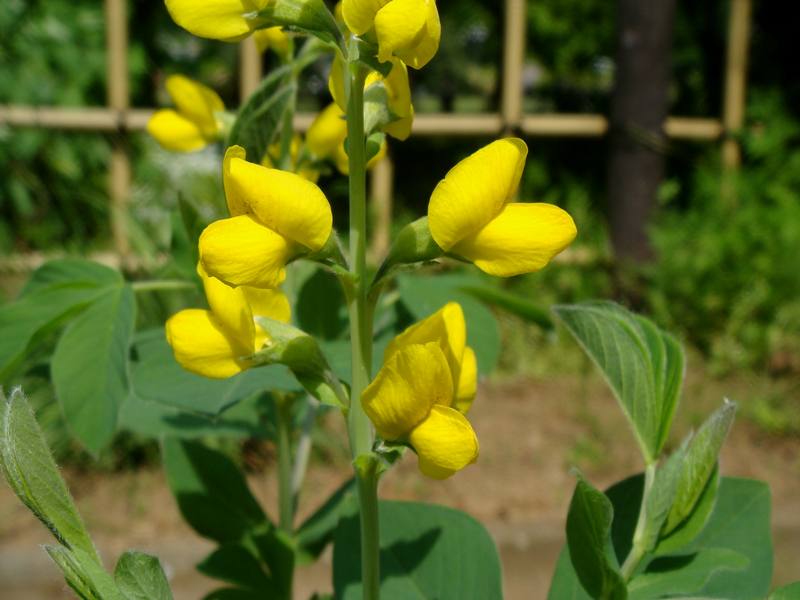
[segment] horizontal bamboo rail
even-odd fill
[[[43,127],[69,130],[103,132],[134,131],[143,131],[154,109],[117,110],[105,108],[41,108],[22,106],[0,106],[0,125],[23,127]],[[443,114],[432,113],[416,115],[412,133],[417,136],[472,136],[493,135],[503,131],[505,124],[500,114]],[[541,114],[524,116],[520,128],[522,134],[533,137],[599,137],[606,134],[608,127],[607,119],[603,115],[585,114]],[[665,124],[665,133],[674,139],[716,140],[722,136],[724,129],[720,120],[707,118],[669,117]],[[295,126],[300,131],[306,131],[314,119],[314,114],[298,114],[295,119]]]

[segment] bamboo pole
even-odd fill
[[[371,171],[371,188],[370,192],[372,215],[374,227],[374,234],[371,241],[370,254],[375,263],[381,261],[388,251],[390,242],[393,204],[394,166],[390,156],[388,155],[375,165]]]
[[[256,45],[254,38],[252,36],[241,42],[240,47],[240,99],[242,103],[256,90],[262,78],[262,67],[261,56]]]
[[[106,63],[107,97],[108,106],[117,117],[111,140],[112,146],[109,169],[110,221],[113,241],[115,249],[122,259],[128,256],[130,248],[127,232],[127,207],[130,191],[131,169],[126,142],[122,130],[123,124],[119,116],[129,109],[129,94],[127,53],[128,48],[127,13],[125,0],[105,0],[106,24]]]
[[[519,128],[522,122],[523,114],[523,73],[525,49],[526,14],[526,5],[525,0],[505,0],[505,24],[502,91],[502,100],[501,111],[505,133],[510,133]]]
[[[728,33],[723,120],[725,135],[722,148],[723,167],[728,171],[735,171],[741,163],[741,151],[738,143],[732,136],[742,129],[744,123],[746,99],[746,77],[748,61],[752,0],[731,0]]]

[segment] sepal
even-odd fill
[[[305,332],[289,324],[264,317],[256,317],[256,323],[267,333],[267,339],[263,348],[248,359],[257,365],[282,364],[289,368],[303,387],[313,396],[324,404],[334,406],[346,411],[349,406],[349,395],[330,367],[316,340]]]
[[[405,226],[398,234],[391,247],[387,257],[376,274],[372,287],[379,285],[385,279],[401,268],[417,264],[430,262],[442,257],[445,253],[432,238],[428,225],[428,217],[423,217]]]
[[[279,25],[290,29],[310,34],[327,43],[337,45],[341,43],[342,33],[335,19],[325,4],[323,0],[276,0],[258,13],[259,18],[263,19],[271,26]]]

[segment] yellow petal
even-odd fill
[[[454,387],[459,381],[460,368],[466,345],[466,326],[463,311],[460,305],[454,302],[450,302],[429,317],[410,326],[394,338],[387,347],[384,353],[384,362],[388,363],[395,354],[408,346],[418,344],[436,343],[442,351],[447,360],[450,371],[453,377]]]
[[[336,53],[331,68],[328,81],[328,89],[336,105],[340,108],[343,113],[347,111],[347,101],[345,87],[345,77],[346,69],[344,60],[339,53]]]
[[[317,185],[295,174],[250,163],[238,156],[226,155],[223,177],[226,195],[232,215],[246,207],[248,213],[255,215],[261,223],[276,233],[313,251],[318,250],[324,246],[332,232],[332,212],[326,196]]]
[[[241,289],[254,316],[265,317],[286,323],[290,322],[291,314],[291,308],[287,296],[279,290],[275,289],[263,289],[244,286],[236,289]]]
[[[476,234],[461,241],[452,248],[452,252],[471,261],[479,268],[490,275],[507,277],[540,270],[557,254],[566,248],[575,239],[577,231],[574,222],[568,213],[554,205],[542,203],[509,203],[498,216]]]
[[[341,4],[342,6],[342,16],[349,30],[356,35],[362,35],[372,28],[374,24],[376,13],[391,0],[343,0]]]
[[[375,426],[377,432],[386,440],[399,440],[408,435],[412,429],[426,419],[432,407],[436,404],[450,404],[453,392],[452,381],[447,361],[438,344],[432,343],[424,345],[416,344],[405,347],[393,355],[391,359],[385,363],[374,380],[364,391],[361,397],[362,407]]]
[[[254,34],[254,39],[259,52],[262,53],[269,49],[280,55],[286,56],[289,52],[290,42],[289,36],[283,31],[282,27],[277,26],[258,30]]]
[[[251,212],[247,203],[237,194],[232,182],[231,175],[231,167],[235,159],[246,160],[246,151],[240,146],[230,146],[226,151],[223,161],[223,184],[228,208],[229,212],[232,217],[249,214]]]
[[[216,320],[226,334],[228,338],[235,342],[237,351],[240,356],[247,356],[255,351],[255,325],[252,312],[244,293],[241,288],[234,288],[207,274],[201,262],[197,269],[203,284],[208,304]]]
[[[416,44],[408,48],[399,48],[394,51],[395,55],[402,59],[407,65],[416,69],[420,69],[429,63],[436,54],[439,48],[441,36],[441,25],[435,0],[428,0],[426,24],[422,34],[418,38]]]
[[[172,348],[176,361],[188,371],[210,378],[228,378],[244,370],[247,365],[238,359],[239,354],[235,343],[228,338],[223,328],[210,311],[197,309],[181,310],[166,322],[166,334],[168,342]]]
[[[166,88],[177,108],[178,112],[195,123],[207,139],[212,140],[218,136],[220,128],[217,120],[216,113],[224,111],[224,105],[220,97],[212,89],[181,75],[174,75],[167,78],[166,83]]]
[[[450,170],[433,192],[428,207],[429,225],[432,236],[441,248],[448,251],[460,241],[475,234],[500,214],[504,206],[515,194],[522,174],[527,154],[527,145],[521,140],[514,137],[493,142],[463,160]]]
[[[180,26],[196,36],[225,41],[238,41],[245,38],[254,30],[263,24],[263,20],[258,17],[258,11],[263,10],[271,0],[166,0],[166,6],[173,20]]]
[[[463,414],[452,408],[444,406],[434,406],[426,419],[411,432],[409,440],[419,457],[419,467],[423,474],[436,479],[444,479],[476,461],[479,453],[479,446],[476,434],[468,421]]]
[[[292,254],[292,246],[285,238],[261,224],[251,216],[242,215],[235,217],[216,221],[208,226],[201,235],[199,242],[200,259],[205,270],[209,274],[232,286],[239,286],[243,285],[262,288],[275,288],[285,280],[285,264]]]
[[[341,109],[333,102],[316,116],[306,135],[306,145],[310,153],[318,159],[327,159],[334,155],[347,136],[347,125]]]
[[[426,32],[427,17],[429,0],[392,0],[380,9],[375,16],[374,21],[375,30],[379,45],[378,60],[382,62],[389,61],[393,54],[410,50],[419,44]]]
[[[455,399],[452,406],[457,410],[463,414],[467,414],[474,400],[477,390],[477,363],[476,356],[472,348],[467,346],[463,354],[456,389]]]
[[[147,123],[147,131],[165,149],[178,152],[190,152],[202,149],[209,144],[202,132],[196,124],[173,110],[157,110]]]

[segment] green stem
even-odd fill
[[[168,291],[175,290],[196,289],[195,283],[181,280],[151,280],[149,281],[138,281],[131,284],[134,291],[135,292]]]
[[[377,487],[378,477],[376,468],[360,468],[363,461],[374,463],[370,456],[374,438],[371,425],[360,402],[361,394],[369,383],[372,345],[372,323],[367,297],[368,287],[366,263],[367,229],[366,188],[366,143],[364,127],[364,86],[367,70],[352,58],[349,62],[347,121],[348,134],[347,143],[349,159],[350,239],[351,272],[353,277],[353,287],[348,299],[352,360],[351,399],[348,415],[348,429],[356,473],[360,512],[361,536],[361,568],[364,600],[379,600],[379,535]]]
[[[632,547],[621,568],[621,572],[626,582],[629,581],[642,559],[647,550],[644,545],[644,537],[648,524],[649,516],[647,510],[649,501],[649,497],[655,481],[656,469],[656,463],[651,463],[646,466],[644,487],[639,514],[632,542]]]
[[[293,122],[296,109],[297,99],[297,90],[299,74],[297,70],[292,69],[290,76],[290,83],[293,89],[283,117],[280,139],[280,162],[279,166],[282,170],[293,171],[295,166],[292,160],[292,142],[294,135],[294,127]],[[290,44],[289,57],[293,56],[293,45],[290,40]]]
[[[276,393],[275,398],[277,409],[277,436],[278,470],[279,508],[279,527],[290,536],[293,532],[294,508],[292,481],[292,448],[291,443],[292,421],[292,399],[285,395]]]

